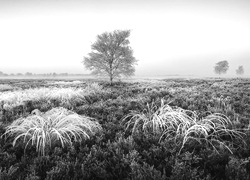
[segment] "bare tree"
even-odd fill
[[[92,52],[88,53],[88,57],[84,57],[83,63],[86,68],[92,71],[92,74],[98,74],[105,75],[109,76],[111,85],[114,78],[118,77],[122,75],[126,76],[130,76],[134,74],[135,70],[134,66],[137,61],[133,55],[133,51],[129,45],[130,43],[128,39],[130,35],[130,30],[126,30],[122,31],[120,30],[116,30],[112,32],[106,32],[102,34],[97,36],[97,40],[91,45]]]
[[[244,74],[244,70],[243,66],[239,66],[237,70],[236,68],[236,74],[239,75],[243,75]]]
[[[221,74],[225,74],[227,71],[229,67],[228,61],[224,60],[225,61],[221,61],[217,63],[216,62],[216,66],[214,68],[215,73],[221,75]]]

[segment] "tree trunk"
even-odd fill
[[[113,75],[111,73],[110,78],[110,85],[114,84],[113,83]]]
[[[112,62],[114,61],[111,61],[109,67],[110,65],[110,85],[114,84],[113,83],[113,71]]]

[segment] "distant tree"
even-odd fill
[[[68,76],[70,74],[66,73],[60,73],[59,76]]]
[[[224,60],[226,61],[221,61],[217,63],[216,62],[216,66],[214,68],[215,73],[221,75],[221,74],[225,74],[227,71],[229,67],[229,65],[228,61]]]
[[[0,76],[8,76],[8,74],[6,73],[4,73],[0,71]]]
[[[23,74],[21,73],[17,73],[17,76],[23,76]]]
[[[239,75],[243,75],[244,74],[244,70],[243,66],[239,66],[237,70],[236,68],[236,74]]]
[[[26,71],[25,76],[32,76],[33,74],[29,72],[27,72]]]
[[[116,30],[112,32],[106,32],[102,34],[97,36],[97,41],[91,45],[92,52],[87,55],[90,57],[84,57],[83,63],[86,68],[92,71],[92,74],[96,74],[107,75],[110,79],[110,83],[112,84],[114,78],[119,77],[122,75],[129,76],[133,75],[135,71],[134,65],[135,65],[137,60],[134,58],[132,49],[129,45],[130,43],[128,39],[130,35],[130,30],[126,30],[122,31],[120,30]]]

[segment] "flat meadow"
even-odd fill
[[[168,79],[146,80],[116,82],[111,86],[107,81],[90,79],[69,80],[37,79],[0,79],[0,179],[48,180],[53,179],[141,179],[207,179],[250,179],[250,78],[200,79],[170,78]]]

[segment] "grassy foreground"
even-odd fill
[[[212,80],[199,80],[169,79],[150,82],[116,83],[111,88],[107,82],[55,82],[38,80],[26,81],[16,81],[2,82],[0,114],[0,179],[250,179],[250,135],[249,131],[250,107],[250,80],[246,79]]]

